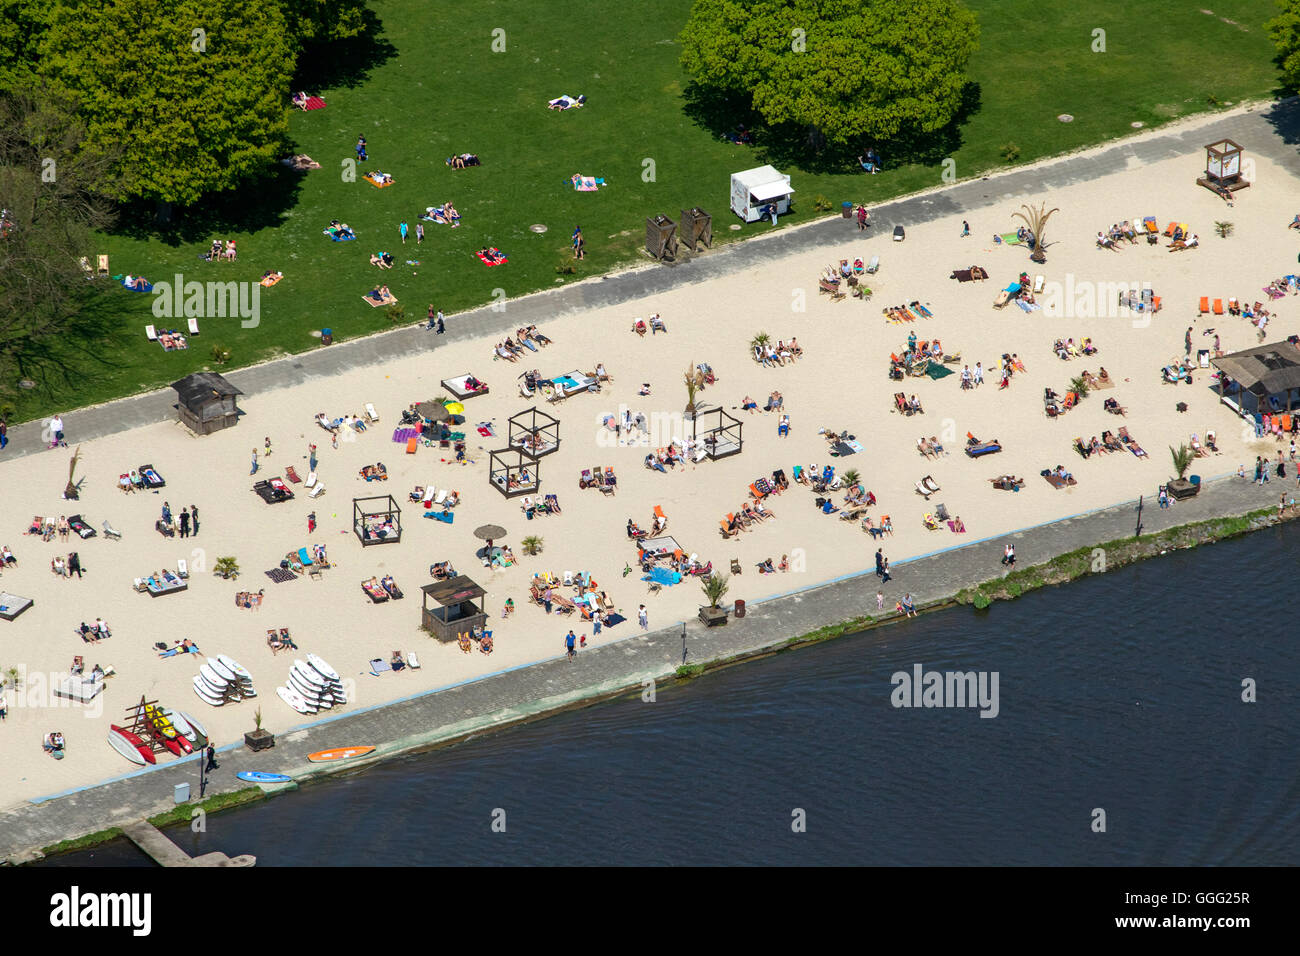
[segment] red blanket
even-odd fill
[[[325,101],[320,96],[312,96],[307,99],[304,109],[309,111],[312,110],[322,109],[326,107]]]
[[[503,255],[495,261],[487,257],[480,251],[475,253],[478,258],[487,266],[491,267],[508,263],[508,258]]]

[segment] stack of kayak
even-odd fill
[[[296,712],[309,715],[347,702],[345,689],[339,676],[329,664],[317,655],[308,653],[306,661],[294,660],[285,685],[277,688],[277,695]]]
[[[233,659],[223,654],[216,657],[209,657],[193,680],[193,684],[196,694],[207,703],[213,706],[220,706],[256,696],[250,673]]]
[[[131,729],[111,724],[107,742],[124,757],[138,766],[156,763],[155,751],[161,749],[179,756],[201,750],[209,743],[205,729],[199,721],[187,713],[168,709],[154,704],[143,704],[134,711]]]

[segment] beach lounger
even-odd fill
[[[405,449],[407,454],[415,454],[418,446],[418,437],[410,437],[407,442]]]
[[[366,403],[364,406],[364,411],[367,423],[374,423],[379,422],[380,418],[372,403]]]
[[[1208,296],[1202,296],[1199,301],[1198,314],[1201,315],[1208,314],[1210,310]]]
[[[151,324],[146,326],[146,336],[148,341],[153,342],[157,342],[159,337],[154,325]]]
[[[1118,431],[1120,439],[1137,458],[1146,458],[1149,456],[1134,439],[1130,436],[1126,427],[1121,427]]]
[[[1213,315],[1223,315],[1224,313],[1223,300],[1219,298],[1216,298],[1213,303]]]
[[[197,318],[192,317],[188,319],[188,329],[190,334],[196,336],[200,334]]]
[[[325,493],[325,487],[323,483],[317,482],[308,492],[308,497],[314,499]]]
[[[412,650],[406,654],[406,659],[408,667],[413,670],[422,668],[416,653],[416,652]]]
[[[866,267],[866,274],[876,274],[879,268],[880,262],[878,255],[873,255]]]
[[[113,528],[108,520],[105,520],[102,525],[105,536],[108,540],[120,540],[121,536],[120,532]]]
[[[180,578],[184,579],[189,577],[187,563],[185,559],[178,559],[177,564],[177,573]]]
[[[297,474],[293,466],[286,466],[285,470],[285,474],[289,481],[293,483],[300,483],[301,479]]]
[[[917,492],[923,496],[926,500],[933,494],[938,492],[940,488],[931,476],[927,476],[917,482],[915,486]]]

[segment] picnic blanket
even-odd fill
[[[391,178],[385,181],[379,181],[376,177],[376,172],[368,172],[365,176],[366,181],[376,187],[381,189],[394,184],[395,180]]]
[[[482,422],[476,426],[478,434],[482,437],[494,437],[495,432],[490,422]]]
[[[336,242],[351,241],[356,239],[355,233],[342,234],[341,232],[337,233],[333,232],[329,229],[323,230],[323,234],[329,236],[332,240]]]
[[[1000,235],[1004,243],[1011,245],[1017,245],[1022,243],[1017,233],[1013,232]]]
[[[392,442],[404,444],[412,438],[418,437],[420,433],[418,429],[413,427],[404,427],[393,430]]]
[[[847,456],[863,451],[862,444],[854,440],[836,442],[831,448],[831,453],[840,457]]]
[[[377,299],[371,295],[366,294],[361,297],[373,308],[397,303],[396,298],[390,294],[382,299]]]
[[[575,174],[568,181],[576,191],[597,191],[599,187],[605,185],[605,179],[600,177],[584,176],[580,174]]]
[[[431,206],[426,208],[425,213],[418,218],[423,221],[439,224],[449,224],[455,227],[460,224],[461,218],[459,214],[449,220],[442,211],[442,207]]]
[[[275,583],[282,583],[293,580],[297,577],[293,571],[285,568],[276,568],[263,573]]]
[[[129,291],[151,293],[153,289],[153,284],[146,281],[143,288],[137,288],[132,285],[127,285],[125,282],[125,278],[123,275],[121,283],[123,287]]]
[[[617,613],[609,613],[603,620],[603,627],[608,628],[624,622],[627,618]]]
[[[484,255],[482,251],[478,251],[474,254],[488,267],[502,265],[508,263],[508,259],[503,253],[498,260],[491,260]]]
[[[327,106],[326,102],[319,96],[314,95],[307,98],[306,102],[302,108],[307,111],[323,109]]]

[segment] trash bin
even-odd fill
[[[744,617],[746,612],[746,607],[744,599],[736,599],[734,607],[734,617],[738,619]]]
[[[853,203],[846,201],[842,203],[842,217],[848,219],[852,217],[853,207]]]
[[[174,784],[174,792],[173,796],[175,805],[187,802],[190,798],[190,784],[187,782]]]
[[[1197,475],[1190,475],[1188,479],[1190,483],[1194,486],[1199,486],[1201,482],[1201,476]]]
[[[322,330],[321,337],[321,345],[332,345],[332,328],[326,328]]]

